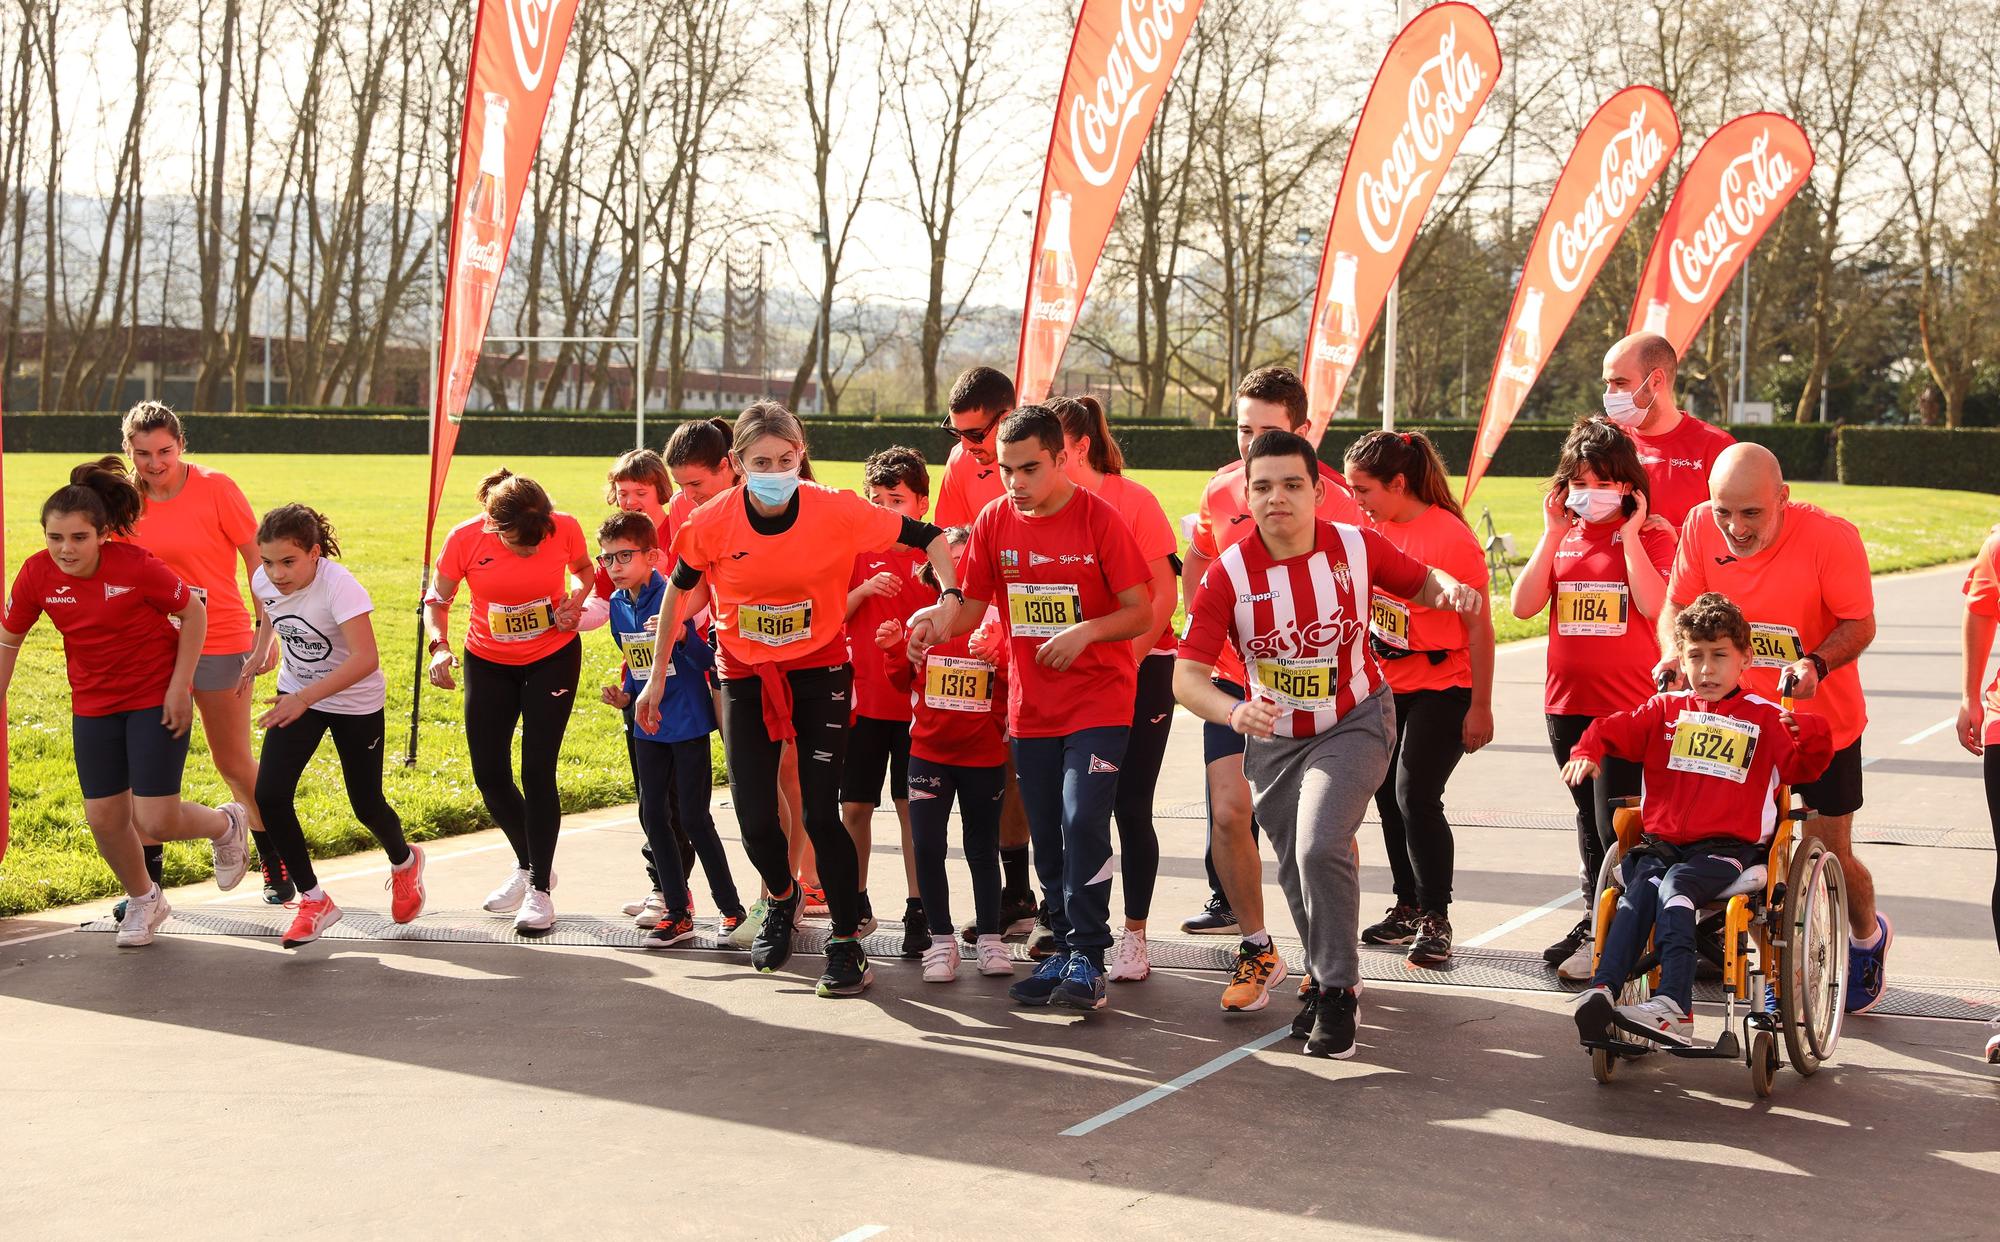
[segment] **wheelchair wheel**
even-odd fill
[[[1592,1048],[1591,1053],[1591,1065],[1593,1077],[1599,1084],[1608,1084],[1613,1080],[1619,1058],[1614,1054],[1600,1048]]]
[[[1779,1062],[1775,1037],[1767,1031],[1759,1031],[1754,1034],[1749,1054],[1749,1065],[1752,1084],[1756,1095],[1761,1098],[1768,1098],[1772,1095]]]
[[[1816,839],[1806,838],[1794,848],[1787,883],[1784,943],[1779,955],[1781,1019],[1790,1062],[1802,1076],[1811,1074],[1834,1054],[1844,1015],[1848,954],[1848,927],[1844,877],[1839,860]]]

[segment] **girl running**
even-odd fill
[[[594,569],[576,518],[557,511],[539,483],[503,468],[484,478],[477,493],[483,512],[452,529],[439,556],[426,609],[431,684],[455,689],[449,631],[451,603],[463,581],[472,595],[465,653],[464,720],[473,776],[487,808],[515,851],[516,870],[486,898],[484,909],[497,914],[514,913],[517,933],[543,936],[553,928],[553,865],[561,819],[556,767],[581,672],[581,640],[576,633]],[[515,783],[511,754],[518,724],[521,743],[520,784]]]
[[[945,590],[944,614],[953,614],[960,599],[947,542],[937,528],[869,504],[851,492],[800,483],[807,450],[803,428],[794,414],[771,402],[748,407],[735,424],[732,455],[746,482],[696,510],[676,534],[676,566],[660,606],[661,628],[672,634],[683,619],[680,597],[706,580],[711,589],[723,684],[723,730],[731,788],[745,847],[771,896],[765,921],[751,948],[755,967],[775,972],[788,958],[801,895],[790,872],[779,812],[778,764],[783,741],[798,738],[805,830],[814,844],[834,932],[818,993],[827,997],[859,994],[873,979],[856,933],[859,917],[856,854],[840,815],[837,792],[844,759],[852,678],[843,619],[854,555],[900,543],[925,550]],[[663,678],[651,680],[636,706],[637,724],[649,733],[658,727]]]
[[[1071,480],[1112,505],[1136,540],[1150,572],[1151,623],[1147,632],[1132,642],[1138,679],[1129,740],[1119,774],[1114,811],[1117,826],[1126,918],[1123,933],[1106,960],[1106,977],[1112,981],[1139,981],[1150,974],[1145,932],[1159,867],[1159,841],[1153,818],[1154,796],[1171,729],[1174,709],[1173,672],[1178,641],[1170,627],[1177,597],[1176,535],[1160,503],[1150,491],[1122,476],[1123,458],[1099,403],[1093,397],[1061,398],[1048,403],[1063,422],[1067,473]]]
[[[1967,601],[1962,626],[1962,697],[1956,723],[1956,736],[1963,749],[1982,758],[1985,793],[1996,846],[2000,848],[2000,674],[1981,687],[2000,617],[2000,533],[1988,537],[1962,586]],[[2000,938],[2000,861],[1996,861],[1996,874],[1992,897],[1992,918],[1996,938]],[[2000,1064],[2000,1020],[1994,1021],[1995,1032],[1987,1040],[1984,1051],[1988,1064]]]
[[[1469,614],[1426,606],[1377,588],[1370,599],[1370,639],[1394,696],[1396,734],[1390,770],[1376,794],[1397,898],[1386,918],[1361,932],[1363,943],[1407,945],[1411,963],[1435,965],[1451,955],[1450,904],[1455,842],[1441,802],[1445,785],[1460,760],[1493,738],[1491,696],[1495,642],[1490,614],[1483,608]],[[1371,527],[1407,555],[1484,595],[1490,578],[1485,555],[1452,495],[1442,460],[1424,434],[1379,431],[1363,436],[1345,453],[1346,476]]]
[[[203,602],[160,559],[129,540],[143,503],[120,458],[109,456],[73,469],[69,484],[48,497],[40,514],[47,546],[25,560],[13,583],[0,632],[0,701],[11,684],[23,638],[44,612],[61,635],[71,692],[73,753],[88,827],[128,899],[115,942],[122,947],[147,946],[172,909],[145,861],[144,846],[172,840],[210,839],[217,887],[229,892],[241,881],[247,867],[247,810],[235,802],[214,809],[181,800],[180,791],[193,714],[193,685],[207,629]]]
[[[380,842],[390,862],[391,917],[401,925],[421,915],[425,901],[422,851],[406,843],[399,818],[382,791],[386,688],[371,620],[372,601],[366,589],[336,560],[340,550],[326,517],[302,504],[287,504],[265,514],[255,535],[262,564],[251,583],[263,618],[237,692],[250,698],[258,672],[279,650],[278,692],[257,724],[265,729],[256,794],[264,824],[299,892],[298,912],[282,941],[287,948],[309,944],[342,918],[341,910],[319,884],[294,802],[299,781],[323,738],[331,732],[353,814]]]

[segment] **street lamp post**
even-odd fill
[[[818,355],[820,375],[817,412],[823,415],[827,412],[830,358],[830,293],[823,284],[820,305],[818,336]],[[829,235],[823,228],[813,232],[813,240],[821,248],[823,262],[822,281],[831,263]]]
[[[1303,225],[1296,228],[1295,241],[1298,251],[1297,271],[1298,275],[1297,283],[1301,299],[1304,321],[1302,337],[1304,344],[1304,357],[1309,357],[1311,348],[1313,324],[1312,315],[1317,295],[1317,286],[1309,289],[1307,285],[1308,262],[1310,258],[1310,246],[1314,235],[1311,229]]]
[[[263,344],[263,405],[268,409],[272,403],[272,368],[271,335],[273,329],[268,286],[259,280]],[[276,218],[273,212],[261,211],[254,215],[255,223],[265,230],[266,243],[264,268],[267,276],[269,268],[269,241]]]

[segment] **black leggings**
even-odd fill
[[[639,738],[635,743],[641,825],[653,846],[654,856],[677,857],[679,844],[668,825],[682,826],[700,857],[719,915],[739,915],[744,912],[709,805],[712,781],[708,735],[668,744]],[[687,874],[671,866],[659,874],[666,909],[677,915],[689,913]]]
[[[1113,813],[1117,827],[1126,919],[1143,923],[1148,918],[1159,871],[1160,847],[1153,812],[1154,796],[1172,726],[1175,703],[1172,684],[1175,656],[1154,652],[1139,665],[1134,713],[1127,747],[1119,775]]]
[[[1443,792],[1451,774],[1464,755],[1462,728],[1472,700],[1469,686],[1394,694],[1397,728],[1389,771],[1374,798],[1381,817],[1397,902],[1441,915],[1449,910],[1455,858],[1453,835],[1442,805]]]
[[[1990,744],[1984,749],[1983,760],[1984,781],[1990,820],[1995,839],[1996,853],[1996,876],[1992,896],[1992,912],[1996,941],[2000,941],[2000,744]]]
[[[802,818],[814,850],[834,936],[853,936],[859,921],[858,858],[840,814],[839,783],[844,768],[852,684],[852,667],[846,665],[800,670],[786,674],[793,697],[792,723],[797,735]],[[723,734],[733,801],[744,846],[766,889],[775,896],[794,890],[786,841],[779,812],[778,773],[782,744],[771,739],[763,721],[761,680],[754,677],[722,680]]]
[[[580,676],[581,640],[573,639],[560,649],[527,665],[502,665],[467,651],[463,661],[465,730],[473,777],[488,810],[513,847],[518,867],[529,870],[534,888],[549,891],[561,818],[556,766]],[[518,723],[521,742],[520,785],[515,784],[511,751]]]
[[[1579,880],[1587,901],[1594,893],[1596,881],[1608,851],[1615,838],[1612,802],[1641,794],[1643,767],[1639,763],[1607,756],[1600,764],[1600,774],[1584,786],[1564,786],[1576,805],[1577,842],[1584,871]],[[1584,714],[1545,715],[1550,743],[1559,768],[1567,762],[1576,743],[1595,718]]]
[[[971,874],[976,935],[1000,934],[1001,874],[999,847],[1001,809],[1005,788],[1005,764],[983,767],[939,764],[913,756],[910,762],[910,819],[920,898],[932,936],[950,936],[953,932],[946,865],[948,820],[955,796],[960,808],[963,851]]]
[[[410,857],[399,817],[384,797],[382,786],[385,715],[381,708],[366,715],[337,714],[309,708],[292,723],[268,729],[263,737],[254,797],[265,827],[294,884],[303,892],[317,886],[317,878],[294,800],[301,777],[325,735],[332,734],[349,802],[357,819],[377,838],[392,864],[400,865]]]

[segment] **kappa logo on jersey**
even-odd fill
[[[1028,563],[1031,568],[1043,565],[1055,563],[1055,559],[1030,550],[1028,558]]]
[[[1094,774],[1108,773],[1114,774],[1119,772],[1119,767],[1093,754],[1089,757],[1088,772]]]
[[[132,588],[125,586],[119,586],[106,583],[104,589],[104,596],[107,601],[131,592]]]
[[[1263,592],[1238,595],[1237,599],[1239,603],[1255,603],[1277,599],[1280,593],[1276,591]]]

